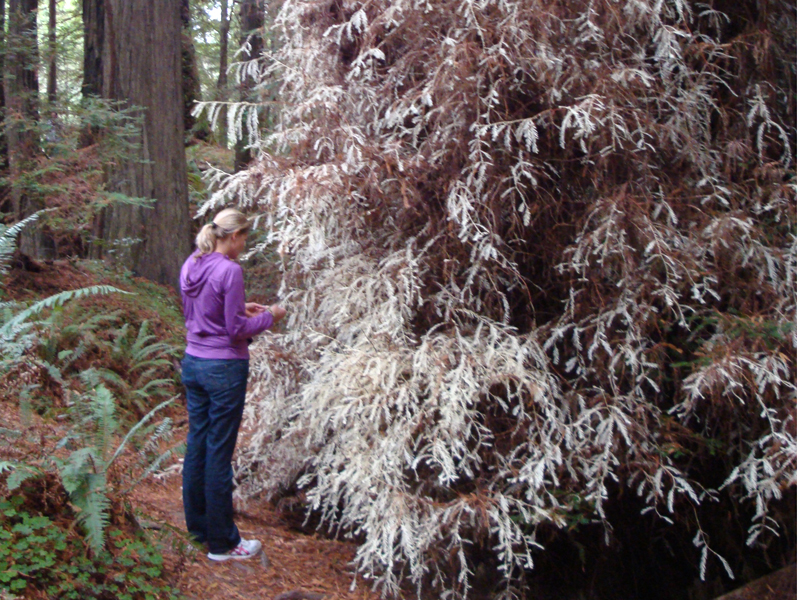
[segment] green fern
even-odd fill
[[[127,364],[127,374],[129,382],[125,389],[126,394],[130,400],[142,414],[148,411],[152,403],[153,398],[165,398],[174,392],[174,380],[162,376],[164,371],[171,369],[171,357],[177,352],[175,347],[165,342],[158,342],[156,336],[149,332],[149,323],[146,319],[142,323],[132,344],[126,342],[128,330],[125,326],[119,331],[118,338],[114,343],[116,359]]]
[[[77,514],[76,518],[85,533],[87,545],[97,554],[103,549],[112,495],[125,493],[160,466],[179,450],[179,446],[171,448],[141,466],[143,471],[136,480],[124,482],[127,486],[124,492],[119,492],[122,483],[115,479],[113,485],[109,484],[110,468],[134,437],[143,434],[151,440],[145,444],[151,454],[169,436],[172,422],[168,419],[152,428],[153,417],[176,399],[164,401],[148,412],[128,431],[119,444],[114,446],[120,427],[115,389],[145,406],[152,397],[166,395],[172,381],[158,376],[159,371],[170,364],[167,357],[175,350],[169,345],[158,341],[149,331],[147,322],[142,323],[134,340],[130,343],[129,326],[125,324],[115,331],[109,327],[119,316],[118,312],[65,320],[62,306],[68,301],[92,295],[127,292],[111,286],[99,285],[55,294],[21,310],[17,304],[0,304],[0,371],[24,362],[41,368],[65,390],[72,428],[56,447],[70,451],[68,457],[52,456],[41,465],[0,462],[0,472],[10,471],[5,481],[9,490],[16,489],[27,479],[43,476],[48,468],[55,468]],[[110,352],[126,366],[124,376],[108,368],[97,367],[86,369],[77,377],[68,373],[80,358],[98,349]],[[0,230],[0,261],[3,261],[2,246],[25,225],[21,224],[15,229]],[[50,308],[55,310],[45,318],[39,316]],[[28,395],[33,388],[29,386],[23,395]],[[81,393],[74,391],[76,387],[87,391]]]
[[[84,371],[80,374],[80,378],[86,389],[92,389],[103,384],[109,384],[118,388],[123,389],[127,388],[128,384],[122,377],[115,372],[109,369],[100,367],[94,367]]]
[[[10,260],[16,249],[16,240],[19,234],[23,229],[37,220],[45,211],[39,211],[13,225],[7,226],[0,223],[0,276],[8,272]]]
[[[66,460],[53,459],[72,502],[78,509],[78,522],[83,526],[90,548],[99,553],[105,542],[104,532],[108,522],[109,496],[110,492],[107,479],[109,470],[133,437],[153,419],[156,414],[174,402],[174,398],[160,404],[150,411],[130,429],[112,453],[112,442],[119,428],[119,423],[116,417],[116,404],[113,394],[101,382],[91,392],[81,396],[72,409],[75,420],[75,427],[58,445],[64,447],[75,441],[82,447],[72,452]],[[157,458],[147,467],[142,475],[125,488],[121,493],[126,493],[176,452],[177,448],[172,448]],[[171,427],[171,421],[165,418],[165,424],[156,428],[156,435],[162,438]],[[100,375],[95,369],[94,374],[87,375],[86,382],[97,382]]]
[[[112,286],[106,285],[98,285],[72,290],[68,290],[48,297],[34,304],[28,308],[18,313],[0,328],[0,335],[21,324],[32,316],[40,313],[47,309],[58,307],[70,300],[95,295],[102,295],[114,293],[127,294],[131,293]]]
[[[116,419],[116,405],[113,397],[111,393],[106,387],[101,385],[94,392],[94,399],[91,403],[91,415],[96,427],[96,431],[94,443],[104,463],[106,463],[112,441],[112,437],[118,428],[118,423]]]
[[[0,474],[9,471],[9,475],[6,481],[6,487],[9,491],[13,491],[19,488],[24,481],[41,476],[43,473],[39,468],[25,463],[20,463],[9,461],[0,461]]]
[[[94,552],[99,552],[104,546],[104,533],[109,521],[108,511],[110,504],[107,494],[107,465],[103,464],[102,458],[98,456],[96,448],[89,446],[72,452],[67,460],[53,459],[59,471],[63,485],[68,494],[73,505],[77,510],[77,521],[84,529],[87,542]]]

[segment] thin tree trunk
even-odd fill
[[[263,31],[266,9],[265,0],[242,0],[240,5],[242,34],[242,44],[249,42],[249,49],[243,53],[242,60],[247,61],[256,59],[261,56],[264,48]],[[238,141],[236,147],[235,161],[234,168],[236,172],[242,170],[252,159],[251,153],[243,141]],[[253,90],[257,82],[247,75],[240,83],[240,98],[244,101],[252,101]]]
[[[180,11],[182,28],[181,41],[182,73],[182,83],[184,107],[184,128],[187,133],[193,131],[196,121],[192,114],[196,101],[201,100],[201,92],[198,68],[191,27],[191,13],[189,0],[181,0],[181,6]]]
[[[103,96],[142,108],[141,156],[118,167],[110,182],[112,189],[132,197],[154,199],[152,208],[116,204],[108,209],[104,226],[104,239],[115,251],[111,258],[148,279],[176,286],[181,265],[191,249],[187,180],[184,139],[183,104],[181,78],[181,29],[180,4],[170,0],[105,0],[105,19],[106,51],[103,55]]]
[[[48,5],[49,12],[48,15],[48,62],[47,85],[47,101],[50,106],[55,104],[57,96],[57,64],[56,60],[57,56],[56,19],[57,13],[56,0],[49,0]]]
[[[217,85],[218,99],[222,100],[228,84],[227,72],[228,68],[228,43],[230,24],[230,16],[228,13],[228,0],[221,0],[221,4],[220,29],[219,33],[220,39],[219,69]]]
[[[10,0],[8,7],[7,67],[4,71],[5,99],[7,108],[5,125],[8,148],[10,181],[20,182],[25,171],[30,169],[38,150],[38,138],[36,128],[38,120],[38,94],[39,90],[37,68],[39,62],[36,19],[38,4],[37,0]],[[11,191],[12,210],[16,219],[21,220],[42,208],[42,202],[18,185],[12,186]],[[20,237],[20,251],[33,258],[41,258],[45,256],[44,238],[39,227],[27,227]]]
[[[5,25],[6,4],[5,0],[0,0],[0,172],[5,172],[8,167],[8,153],[5,130],[5,111],[6,107],[5,94],[5,84],[4,82],[6,46]],[[5,198],[5,185],[0,188],[0,208],[6,213]]]
[[[215,99],[219,101],[225,101],[229,100],[228,82],[228,58],[229,34],[231,18],[231,13],[229,10],[228,0],[221,0],[220,25],[219,33],[220,39],[219,62],[219,69]],[[215,125],[215,137],[221,145],[227,145],[227,122],[226,111],[222,110],[217,118]]]

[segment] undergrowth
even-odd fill
[[[134,600],[175,599],[179,597],[167,582],[162,553],[156,540],[151,539],[143,532],[124,531],[116,527],[110,531],[107,547],[94,554],[87,553],[82,537],[64,521],[64,513],[69,514],[69,508],[61,505],[58,516],[54,517],[29,506],[31,499],[26,496],[36,492],[32,487],[25,491],[0,500],[0,590],[5,589],[12,594],[28,598],[73,599],[103,599]]]
[[[155,539],[138,525],[128,501],[129,490],[182,452],[183,444],[172,442],[172,419],[166,410],[179,395],[179,382],[173,363],[177,356],[174,324],[146,305],[169,306],[169,294],[157,287],[117,274],[113,277],[137,292],[130,292],[105,284],[65,290],[43,298],[24,296],[0,304],[0,387],[7,402],[17,402],[22,420],[29,421],[33,412],[63,422],[68,428],[52,427],[47,437],[59,440],[52,446],[43,433],[39,444],[23,439],[22,431],[0,428],[0,446],[5,446],[0,467],[0,590],[30,598],[119,598],[137,600],[178,598],[169,584],[162,557],[165,539]],[[0,228],[0,266],[6,266],[13,240],[24,225]],[[47,278],[40,271],[32,276]]]

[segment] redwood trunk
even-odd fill
[[[192,114],[196,102],[201,99],[201,90],[196,56],[191,29],[191,13],[189,0],[181,0],[181,6],[180,11],[182,28],[181,39],[182,73],[184,127],[186,132],[191,132],[194,128],[196,121]]]
[[[103,92],[103,79],[102,56],[104,51],[105,35],[105,0],[82,0],[82,10],[84,37],[83,75],[82,92],[84,97],[101,97]]]
[[[57,48],[56,25],[56,19],[57,13],[56,0],[49,0],[48,5],[49,12],[48,15],[48,62],[47,85],[47,100],[49,105],[54,105],[57,97]]]
[[[227,0],[221,0],[220,27],[219,33],[220,37],[219,64],[219,71],[216,89],[216,100],[225,101],[229,100],[228,85],[228,53],[230,22],[230,14]],[[226,112],[222,111],[215,124],[216,138],[220,144],[227,146],[227,119]]]
[[[83,44],[83,77],[81,91],[84,99],[97,98],[101,97],[103,93],[103,67],[102,59],[103,53],[107,51],[104,47],[105,41],[105,7],[104,0],[82,0]],[[78,145],[83,148],[94,144],[99,131],[94,127],[86,126],[81,133]],[[103,239],[105,213],[102,211],[94,216],[92,227],[92,235],[95,240]],[[100,245],[92,244],[89,251],[90,258],[101,259],[104,251]]]
[[[228,67],[228,43],[230,24],[230,19],[228,11],[228,0],[221,0],[220,33],[219,75],[217,83],[218,99],[223,100],[228,83],[227,73]]]
[[[5,97],[5,87],[3,74],[5,73],[5,58],[6,48],[5,23],[6,5],[5,0],[0,0],[0,173],[4,173],[8,167],[8,155],[5,131],[5,118],[4,118],[6,106]],[[5,213],[6,193],[6,188],[3,184],[0,188],[0,207]]]
[[[22,174],[31,167],[38,150],[36,127],[38,120],[38,95],[39,89],[37,73],[38,55],[36,14],[38,5],[37,0],[10,0],[8,6],[7,67],[4,71],[5,100],[7,109],[5,126],[8,148],[10,181],[22,181]],[[12,210],[16,219],[20,220],[43,208],[41,202],[17,185],[11,189]],[[39,227],[27,227],[20,236],[20,250],[32,258],[44,258],[44,245]]]
[[[104,239],[115,250],[111,257],[137,274],[155,281],[176,286],[181,264],[191,250],[183,117],[180,4],[170,0],[105,0],[105,21],[106,51],[103,55],[103,96],[142,108],[141,157],[120,166],[112,176],[112,188],[129,196],[156,200],[149,208],[118,204],[109,208],[104,223]]]

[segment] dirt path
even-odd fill
[[[243,537],[259,539],[263,545],[263,554],[251,560],[215,563],[207,559],[204,552],[194,550],[185,552],[186,544],[167,549],[167,563],[176,574],[178,587],[188,600],[224,599],[228,600],[273,599],[285,593],[280,600],[321,600],[345,599],[352,600],[378,600],[379,594],[372,592],[368,583],[359,577],[351,590],[354,580],[351,562],[357,549],[354,544],[330,540],[318,535],[308,535],[292,529],[280,513],[269,504],[251,501],[244,505],[238,504],[235,519]],[[130,496],[135,510],[156,527],[166,524],[185,532],[181,495],[181,479],[179,474],[171,474],[162,479],[151,479],[139,485]]]

